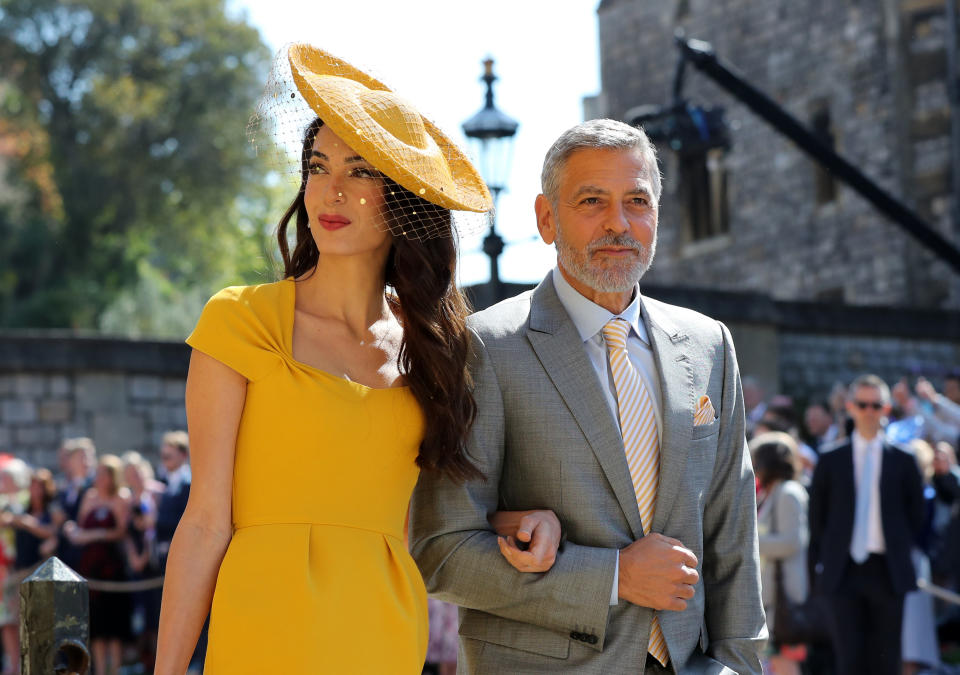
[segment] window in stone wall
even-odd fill
[[[687,241],[694,242],[722,235],[729,231],[727,188],[728,182],[724,148],[717,148],[680,158],[681,189],[685,206]]]
[[[829,108],[826,102],[820,101],[815,104],[811,118],[811,125],[813,133],[830,148],[835,150],[835,140]],[[831,172],[818,162],[813,162],[814,172],[814,186],[816,203],[820,205],[829,203],[834,201],[836,197],[836,181]]]

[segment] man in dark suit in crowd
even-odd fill
[[[165,568],[166,556],[175,531],[188,501],[191,482],[191,473],[189,463],[189,441],[185,431],[172,431],[164,434],[160,452],[160,456],[165,472],[166,489],[159,501],[156,528],[157,548],[161,563],[161,567]]]
[[[59,538],[57,548],[57,554],[62,561],[72,568],[78,566],[81,547],[75,545],[59,531],[64,523],[70,521],[77,521],[80,505],[85,492],[92,486],[94,471],[97,461],[95,445],[89,437],[66,438],[59,449],[59,460],[62,473],[56,503],[58,507],[54,513],[54,523],[58,530]]]
[[[901,671],[901,634],[904,594],[917,586],[910,553],[924,516],[922,483],[914,456],[884,442],[882,422],[890,410],[890,389],[878,376],[867,375],[857,378],[850,386],[846,406],[855,426],[851,438],[822,455],[815,471],[810,491],[809,520],[811,537],[809,551],[815,592],[825,595],[830,609],[830,628],[838,672],[844,675],[899,675]]]

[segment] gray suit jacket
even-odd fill
[[[487,479],[458,486],[432,472],[423,472],[413,498],[410,536],[413,553],[431,595],[461,606],[461,670],[472,673],[519,672],[642,673],[653,610],[627,603],[609,606],[618,550],[644,535],[618,426],[606,402],[577,331],[558,298],[550,275],[535,289],[470,317],[474,341],[473,371],[478,415],[467,450]],[[660,482],[652,530],[681,540],[699,558],[701,579],[685,612],[658,612],[674,668],[681,673],[761,673],[758,653],[766,639],[758,569],[754,478],[744,439],[744,413],[737,365],[729,334],[723,325],[697,313],[644,298],[641,306],[661,380],[663,421]],[[498,509],[521,510],[551,508],[564,526],[565,540],[551,570],[541,574],[516,572],[501,555],[486,517]],[[694,427],[695,404],[701,394],[708,394],[719,416],[710,424]]]

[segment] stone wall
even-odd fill
[[[681,26],[689,37],[711,42],[719,58],[809,126],[816,110],[828,110],[837,150],[887,190],[917,210],[927,222],[956,243],[960,238],[951,221],[949,101],[947,97],[944,0],[858,0],[764,1],[665,0],[661,2],[605,0],[598,7],[602,92],[590,100],[591,112],[622,119],[633,106],[669,104],[678,51],[673,43],[673,31]],[[848,304],[960,308],[960,277],[851,190],[839,185],[835,200],[818,204],[815,195],[816,168],[808,157],[711,80],[688,65],[684,93],[692,104],[724,107],[733,145],[724,160],[728,178],[729,233],[694,243],[685,231],[676,157],[668,148],[659,148],[664,181],[657,259],[650,273],[651,282],[705,288],[763,292],[784,300],[839,299]]]
[[[880,307],[846,306],[835,304],[776,300],[760,294],[654,285],[643,281],[644,294],[664,301],[693,309],[722,321],[729,327],[736,346],[741,375],[754,377],[768,392],[783,392],[802,402],[825,397],[836,382],[848,383],[861,373],[876,373],[892,384],[904,376],[924,375],[940,387],[943,375],[960,370],[960,312],[952,311]]]
[[[0,452],[9,452],[39,465],[54,466],[60,440],[72,436],[91,436],[101,452],[119,453],[134,448],[156,461],[159,442],[164,431],[186,427],[183,393],[190,349],[183,343],[33,334],[0,334]],[[688,307],[725,322],[733,334],[742,375],[754,376],[769,392],[785,392],[800,401],[825,396],[835,382],[848,382],[863,372],[875,372],[891,382],[906,374],[925,374],[939,385],[942,374],[960,367],[960,312],[884,307],[857,307],[777,300],[762,294],[654,285],[644,280],[643,294],[673,304]],[[483,301],[483,289],[473,289],[476,298]],[[513,285],[506,289],[515,294],[525,289]]]
[[[33,463],[55,467],[57,449],[63,437],[90,436],[101,453],[119,453],[132,449],[140,451],[156,462],[159,442],[164,431],[186,428],[184,395],[188,348],[181,343],[150,342],[21,334],[0,336],[0,451],[11,453]]]
[[[897,337],[867,336],[840,336],[786,332],[780,335],[779,345],[780,351],[779,368],[781,390],[802,401],[825,398],[835,382],[847,384],[859,375],[868,372],[878,374],[891,385],[904,376],[924,375],[940,386],[943,375],[949,371],[960,369],[960,344],[955,340],[914,340]]]

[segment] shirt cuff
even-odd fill
[[[619,566],[619,551],[618,549],[617,554],[615,570],[611,592],[609,603],[610,606],[614,606],[618,605],[618,588]]]

